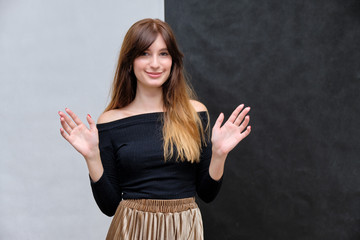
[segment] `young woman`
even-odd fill
[[[78,151],[84,156],[88,167],[94,197],[103,214],[114,217],[106,239],[203,239],[203,231],[201,214],[194,200],[196,194],[206,202],[212,201],[216,196],[220,188],[224,169],[225,160],[229,152],[251,132],[248,113],[251,109],[242,105],[237,107],[227,121],[223,125],[224,115],[220,114],[214,126],[210,137],[208,113],[205,106],[194,99],[194,95],[186,81],[183,72],[183,56],[178,47],[171,29],[165,22],[157,19],[145,19],[135,23],[126,34],[122,46],[112,88],[112,98],[104,113],[100,116],[97,126],[89,114],[87,118],[90,129],[69,109],[59,113],[62,127],[60,131],[62,136]]]

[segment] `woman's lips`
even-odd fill
[[[149,76],[149,77],[153,78],[157,78],[161,76],[162,74],[162,72],[146,72]]]

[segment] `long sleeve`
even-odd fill
[[[113,145],[112,146],[110,131],[105,131],[99,130],[99,141],[100,155],[102,163],[104,168],[104,172],[100,179],[96,182],[91,181],[91,186],[94,198],[98,206],[103,213],[109,216],[113,216],[115,213],[121,199],[121,188],[119,182],[118,171],[116,165],[114,154]]]
[[[209,167],[211,159],[212,149],[210,139],[207,139],[207,144],[203,144],[201,155],[200,163],[180,162],[175,159],[164,161],[162,130],[162,112],[137,115],[103,124],[97,125],[99,133],[99,144],[101,160],[104,168],[104,172],[100,179],[96,182],[91,182],[92,192],[97,204],[103,213],[109,216],[114,215],[119,204],[122,199],[175,199],[193,197],[197,194],[200,198],[206,202],[212,201],[216,196],[220,189],[221,181],[216,181],[211,178],[209,174]],[[202,121],[204,121],[203,126],[207,126],[208,117],[206,112],[199,112]]]
[[[208,203],[214,200],[221,188],[222,182],[223,177],[217,181],[211,178],[209,171],[209,167],[212,155],[212,146],[210,136],[206,140],[206,144],[203,145],[200,161],[197,171],[197,179],[196,188],[197,194],[204,202]],[[201,112],[201,117],[203,122],[203,126],[206,126],[209,120],[207,114]],[[207,136],[208,134],[206,131],[205,135]],[[209,128],[206,130],[210,132]]]

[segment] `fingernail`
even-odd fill
[[[88,118],[89,116],[91,118],[90,114],[88,114]]]

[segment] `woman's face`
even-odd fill
[[[159,88],[165,83],[168,78],[170,74],[172,63],[172,59],[167,49],[167,47],[163,38],[159,33],[157,38],[147,50],[143,52],[141,56],[138,57],[134,60],[133,67],[134,72],[137,79],[137,86],[144,88]]]

